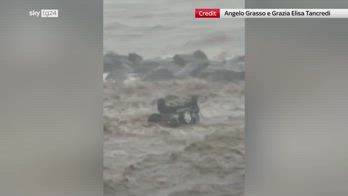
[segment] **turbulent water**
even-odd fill
[[[233,8],[244,8],[244,0],[223,1],[199,0],[130,0],[104,0],[104,51],[113,51],[122,54],[127,54],[131,52],[135,52],[142,55],[147,58],[161,57],[171,55],[178,53],[187,53],[199,49],[205,51],[211,59],[215,59],[229,57],[244,54],[244,20],[240,19],[223,19],[215,20],[199,19],[201,20],[194,19],[194,9],[202,7]]]
[[[245,169],[244,162],[244,27],[244,20],[194,20],[194,8],[206,7],[237,8],[244,7],[244,1],[176,0],[104,0],[104,52],[108,54],[104,60],[104,106],[103,110],[104,128],[104,196],[239,196],[243,194]],[[192,127],[187,125],[173,128],[147,122],[147,118],[153,113],[157,112],[156,99],[170,95],[199,95],[199,101],[201,121]],[[190,54],[197,50],[203,51],[209,59],[207,65],[194,59],[186,65],[178,65],[172,57],[176,54]],[[145,58],[131,61],[129,53],[136,53]]]
[[[104,153],[104,167],[105,195],[128,196],[227,196],[242,195],[243,190],[244,168],[244,82],[236,83],[230,83],[210,82],[198,79],[179,80],[155,82],[133,81],[107,81],[104,85],[105,96],[104,107],[104,130],[105,134]],[[167,94],[200,94],[199,104],[201,108],[201,122],[194,126],[183,126],[179,128],[170,128],[148,123],[147,119],[150,114],[156,112],[156,99]]]

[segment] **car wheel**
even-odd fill
[[[157,113],[153,114],[151,114],[148,119],[148,122],[159,123],[161,120],[161,115]]]

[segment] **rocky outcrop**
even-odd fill
[[[215,61],[209,60],[206,54],[199,50],[189,54],[175,54],[172,58],[158,59],[143,59],[143,57],[135,53],[131,53],[128,55],[121,55],[109,52],[104,55],[104,73],[107,73],[107,79],[118,80],[124,80],[128,79],[130,75],[137,75],[138,78],[148,81],[155,81],[179,79],[194,78],[199,78],[214,81],[226,81],[233,82],[241,80],[244,80],[244,56],[237,56],[231,59],[222,61]]]

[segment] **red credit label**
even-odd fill
[[[195,9],[195,18],[220,18],[220,9]]]

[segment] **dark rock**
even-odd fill
[[[181,67],[169,60],[164,60],[160,61],[161,65],[157,68],[160,69],[167,69],[173,73],[174,73],[182,69],[182,67]]]
[[[174,63],[178,65],[183,66],[187,64],[188,62],[183,55],[175,55],[173,58]]]
[[[191,54],[176,54],[173,58],[174,63],[178,65],[183,66],[187,65],[189,63],[200,61],[207,61],[208,59],[205,53],[199,50],[198,50]]]
[[[174,79],[174,75],[173,74],[170,70],[163,68],[159,68],[161,69],[157,69],[152,71],[146,75],[145,76],[143,79],[147,81],[154,81],[163,80]]]
[[[208,59],[205,53],[200,50],[198,50],[194,52],[193,55],[195,58],[199,59],[208,60]]]
[[[133,72],[133,70],[130,66],[130,61],[129,61],[127,56],[120,55],[110,52],[105,55],[104,56],[104,73],[108,73],[108,75],[106,79],[123,80],[126,79],[128,74],[132,72]]]
[[[134,66],[134,73],[139,74],[137,75],[142,76],[152,71],[153,70],[154,70],[160,66],[160,63],[158,61],[152,60],[144,60],[140,66]]]
[[[128,60],[134,64],[134,65],[138,65],[142,64],[143,58],[139,55],[135,53],[130,53],[128,56]]]
[[[104,72],[106,73],[111,72],[115,70],[120,69],[118,68],[124,66],[128,66],[132,63],[128,60],[128,57],[123,55],[119,55],[115,53],[111,52],[108,52],[108,53],[104,55]]]
[[[244,80],[245,77],[245,73],[243,72],[237,72],[229,70],[207,70],[209,71],[205,71],[199,74],[198,77],[212,81],[232,81],[230,82]]]
[[[179,71],[174,74],[175,77],[179,78],[183,78],[191,76],[192,77],[198,76],[199,74],[200,73],[209,66],[209,62],[207,61],[203,62],[195,63],[191,63],[187,65]]]
[[[146,60],[143,62],[143,66],[156,68],[157,67],[161,64],[157,61],[153,60]]]

